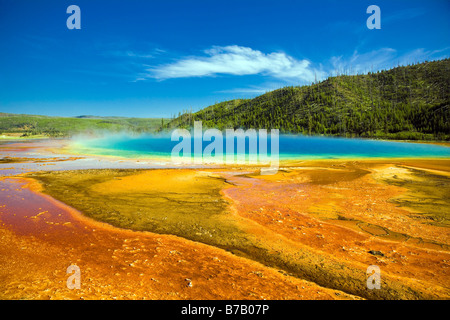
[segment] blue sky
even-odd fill
[[[189,108],[196,110],[216,102],[237,98],[248,98],[288,85],[300,85],[323,79],[337,72],[358,73],[389,68],[397,65],[450,57],[450,0],[408,1],[399,0],[391,1],[366,0],[344,1],[263,1],[228,0],[180,1],[113,1],[58,0],[50,1],[0,0],[0,112],[69,116],[84,115],[152,117],[166,117]],[[368,30],[366,8],[373,3],[381,8],[381,30]],[[66,25],[68,5],[77,4],[81,10],[81,30],[69,30]]]

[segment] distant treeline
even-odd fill
[[[299,133],[309,135],[324,135],[394,139],[433,140],[450,140],[449,106],[450,102],[450,59],[397,67],[389,70],[361,75],[347,75],[343,74],[331,77],[326,80],[306,86],[282,88],[251,99],[234,100],[218,103],[194,113],[185,112],[164,125],[164,128],[183,127],[187,128],[192,126],[194,121],[202,120],[204,127],[227,128],[276,128],[285,133]]]
[[[79,133],[92,133],[103,130],[116,132],[125,131],[140,133],[147,132],[154,132],[160,129],[163,124],[164,119],[146,118],[99,117],[90,116],[68,117],[56,117],[33,115],[28,115],[0,113],[0,133],[19,133],[24,137],[28,136],[43,135],[51,137],[67,137]]]

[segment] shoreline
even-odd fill
[[[427,144],[427,143],[434,144],[441,144],[445,146],[450,146],[450,141],[442,140],[413,140],[407,139],[403,140],[367,137],[348,137],[338,136],[316,135],[309,136],[305,136],[303,137],[322,138],[336,138],[362,140],[384,141],[389,142],[389,141],[394,142],[422,143]],[[7,134],[0,134],[0,141],[9,140],[15,140],[19,141],[39,139],[46,140],[57,140],[61,139],[66,140],[71,140],[75,136],[80,135],[78,134],[71,136],[61,137],[57,138],[44,135],[25,136],[21,136],[13,135],[11,136]],[[293,135],[294,136],[299,134],[283,134],[287,136]]]

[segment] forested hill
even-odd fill
[[[363,75],[339,75],[308,86],[282,88],[248,100],[235,100],[227,101],[210,106],[195,113],[187,112],[165,125],[167,128],[180,127],[190,127],[194,120],[202,120],[204,127],[227,128],[278,128],[282,132],[309,134],[320,134],[353,137],[365,137],[397,139],[450,140],[449,106],[450,102],[450,59],[397,67],[389,70]]]

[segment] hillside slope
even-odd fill
[[[427,62],[414,65],[397,67],[389,70],[363,75],[339,75],[308,86],[282,88],[248,100],[234,100],[222,102],[193,113],[185,113],[172,121],[165,127],[191,127],[194,120],[202,120],[204,126],[222,129],[227,128],[278,128],[282,132],[334,135],[352,137],[367,137],[399,139],[450,140],[449,110],[450,100],[450,59],[438,61]]]

